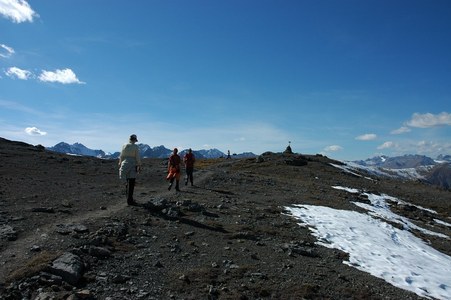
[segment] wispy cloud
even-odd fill
[[[391,134],[396,134],[394,135],[406,133],[411,131],[411,129],[410,128],[406,126],[403,126],[398,129],[391,131]]]
[[[47,135],[47,132],[42,131],[39,129],[35,127],[27,127],[25,130],[25,131],[28,135],[37,136],[43,136]]]
[[[343,150],[343,147],[342,147],[338,145],[331,145],[326,147],[325,147],[323,151],[328,152],[335,152]]]
[[[446,112],[442,112],[442,113],[435,115],[431,113],[422,114],[416,113],[414,113],[411,119],[406,124],[411,127],[422,128],[427,128],[441,126],[450,126],[451,124],[451,114],[450,114]]]
[[[38,17],[38,15],[25,0],[0,0],[0,15],[2,15],[6,18],[11,20],[15,23],[29,22],[33,22],[33,18]]]
[[[415,113],[412,115],[411,119],[407,121],[399,128],[391,131],[390,134],[397,135],[407,133],[412,131],[411,127],[412,128],[429,128],[443,126],[451,126],[451,113],[443,112],[438,114],[426,113],[425,114]]]
[[[45,115],[45,114],[30,107],[22,105],[22,104],[16,102],[1,100],[0,98],[0,108],[17,111],[20,112],[31,114],[39,116]]]
[[[389,152],[389,155],[398,155],[411,154],[413,153],[418,154],[427,155],[431,157],[435,157],[441,154],[447,154],[451,152],[451,143],[447,141],[429,141],[425,140],[419,141],[408,140],[404,141],[399,141],[395,142],[391,141],[388,141],[379,146],[377,149],[381,150],[385,150]]]
[[[377,135],[372,133],[367,133],[369,134],[364,134],[356,137],[355,139],[357,140],[366,141],[375,140],[377,137]]]
[[[11,67],[5,71],[5,73],[8,77],[13,78],[21,79],[22,80],[26,80],[32,77],[33,75],[30,71],[21,69],[16,67]]]
[[[42,131],[43,127],[48,134],[44,136],[36,135],[31,135],[23,130],[30,124],[20,127],[9,128],[15,122],[5,120],[5,124],[0,123],[0,136],[15,140],[19,139],[32,144],[39,143],[46,146],[52,146],[62,141],[70,143],[80,142],[92,149],[100,149],[113,152],[119,151],[123,143],[127,141],[130,134],[134,133],[138,135],[140,143],[148,144],[153,147],[163,145],[171,149],[175,147],[182,149],[191,148],[195,150],[199,149],[216,148],[224,152],[229,150],[233,153],[239,153],[251,151],[258,154],[268,151],[283,152],[292,136],[288,134],[271,124],[246,122],[235,122],[231,124],[220,123],[209,127],[192,125],[188,133],[185,126],[169,122],[152,120],[147,113],[120,114],[114,115],[99,113],[80,114],[76,112],[65,112],[64,116],[60,111],[61,118],[55,118],[54,111],[46,110],[40,115],[36,115],[36,112],[28,111],[33,114],[33,125]],[[17,103],[0,100],[0,110],[4,108],[26,113],[29,109]],[[294,152],[299,151],[298,146],[302,142],[298,141],[291,145]],[[130,123],[131,117],[135,121]]]
[[[387,149],[388,149],[396,147],[396,143],[395,143],[391,141],[386,141],[388,142],[385,142],[381,145],[376,148],[380,150]]]
[[[451,153],[451,143],[441,142],[425,141],[421,141],[414,145],[414,146],[418,153],[425,154],[434,155],[443,154],[447,154]]]
[[[66,68],[67,69],[61,69],[63,70],[58,69],[54,71],[49,71],[43,70],[41,74],[39,75],[38,79],[43,82],[55,82],[65,84],[84,84],[84,82],[80,81],[77,77],[75,73],[70,69]]]
[[[4,44],[0,44],[0,57],[7,58],[11,57],[15,52],[13,48],[8,46]]]

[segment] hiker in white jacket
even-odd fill
[[[119,159],[119,175],[120,179],[126,182],[126,191],[127,201],[128,205],[135,205],[138,204],[134,201],[133,196],[135,182],[137,175],[140,171],[141,167],[141,161],[139,153],[139,147],[135,144],[138,140],[136,134],[131,134],[130,138],[128,143],[123,145]]]

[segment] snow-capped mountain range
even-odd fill
[[[356,163],[363,166],[372,166],[385,168],[390,169],[395,169],[416,168],[422,166],[428,166],[435,165],[440,163],[451,162],[451,155],[442,155],[438,156],[435,160],[429,157],[422,155],[405,155],[403,156],[392,157],[384,156],[378,156],[364,160],[354,161]]]
[[[440,155],[435,159],[422,155],[406,155],[393,157],[383,156],[378,156],[364,160],[354,161],[346,161],[341,165],[336,166],[350,173],[356,170],[364,171],[370,175],[396,178],[400,178],[408,180],[418,180],[442,187],[446,189],[451,189],[451,155]],[[47,147],[48,150],[72,155],[91,156],[106,159],[118,159],[120,152],[110,153],[106,153],[102,150],[96,150],[90,149],[80,143],[70,144],[62,142],[52,147]],[[138,144],[142,158],[168,158],[173,151],[163,146],[163,145],[152,147],[146,144]],[[228,156],[226,154],[217,149],[211,149],[207,150],[193,150],[194,155],[198,158],[212,159]],[[239,158],[256,157],[256,155],[250,152],[238,154],[233,154],[233,158]],[[187,150],[179,151],[179,155],[183,156]]]
[[[47,147],[48,150],[67,154],[72,155],[91,156],[101,158],[102,158],[108,155],[103,151],[101,150],[93,150],[88,148],[82,144],[80,143],[75,143],[71,145],[67,143],[63,142],[61,142],[52,147]]]
[[[405,155],[396,157],[378,156],[364,160],[348,162],[344,162],[344,165],[338,166],[346,171],[352,172],[352,171],[357,169],[366,171],[367,174],[378,176],[400,178],[410,180],[418,180],[442,187],[446,189],[451,189],[451,155],[440,155],[435,159],[422,155]]]
[[[107,153],[102,150],[96,150],[90,149],[80,143],[69,144],[64,142],[61,142],[52,147],[46,148],[51,151],[73,155],[90,156],[107,159],[117,159],[121,152]],[[140,154],[142,158],[168,158],[172,152],[172,150],[167,148],[163,145],[152,147],[146,144],[137,144],[140,150]],[[207,150],[192,150],[196,158],[205,158],[210,159],[215,158],[226,157],[226,154],[217,149],[211,149]],[[233,154],[233,157],[255,157],[256,155],[250,152],[238,154]],[[186,149],[179,152],[179,155],[183,156],[188,149]]]

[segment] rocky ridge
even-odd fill
[[[395,179],[358,177],[332,166],[340,163],[318,155],[268,153],[252,159],[222,159],[197,161],[194,186],[182,186],[182,192],[166,191],[166,159],[144,159],[144,168],[139,176],[135,193],[139,206],[127,206],[121,185],[117,178],[117,161],[83,157],[75,157],[46,151],[40,147],[0,139],[0,290],[0,299],[371,299],[421,299],[416,294],[394,287],[382,280],[343,264],[348,255],[337,250],[318,246],[307,228],[298,226],[297,221],[284,214],[284,207],[299,203],[350,209],[349,194],[330,188],[336,184],[395,196],[414,204],[434,209],[442,219],[450,219],[451,205],[449,192],[420,182],[401,182]],[[431,216],[410,207],[398,206],[399,212],[425,227],[432,227]],[[450,241],[427,237],[430,244],[439,251],[451,255]],[[451,230],[444,226],[435,229],[451,237]]]

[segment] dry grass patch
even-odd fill
[[[118,252],[122,252],[126,253],[127,252],[131,252],[136,250],[136,247],[133,245],[128,243],[120,242],[122,241],[113,240],[112,242],[111,240],[111,245],[114,249],[114,250]]]
[[[54,260],[62,254],[61,252],[42,251],[37,254],[33,257],[23,266],[18,268],[9,274],[6,278],[6,282],[18,281],[19,280],[26,277],[30,277],[35,275],[42,271]]]
[[[219,158],[217,159],[197,159],[195,164],[195,168],[198,169],[203,169],[207,168],[225,161],[224,160],[223,158]]]

